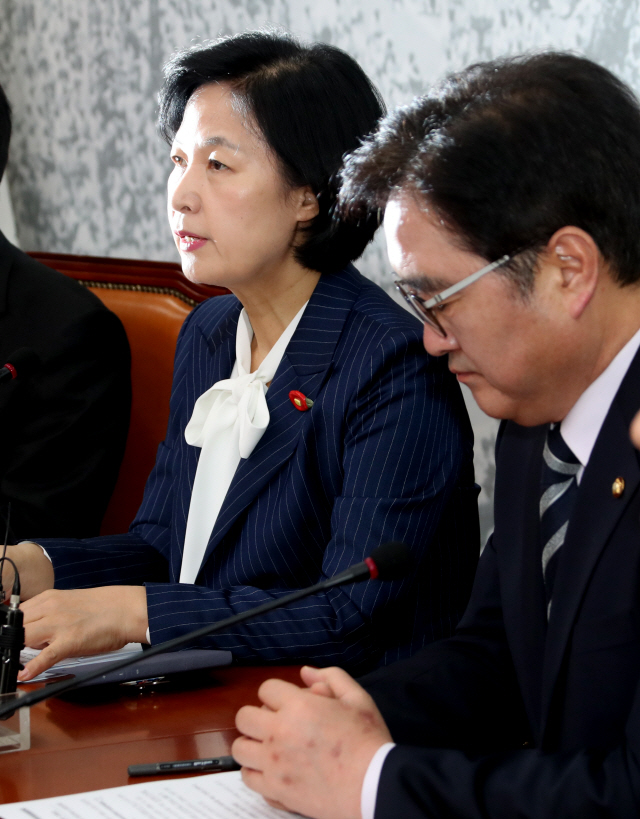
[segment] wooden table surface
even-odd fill
[[[225,755],[237,733],[234,726],[235,713],[242,704],[257,703],[257,690],[262,681],[273,676],[299,683],[299,667],[254,667],[214,669],[200,680],[198,687],[187,690],[141,690],[121,686],[109,701],[82,703],[51,699],[31,708],[31,750],[0,754],[0,804],[61,795],[152,780],[152,777],[130,778],[127,774],[127,765]]]

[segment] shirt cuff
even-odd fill
[[[52,562],[50,557],[46,550],[39,544],[38,544],[33,541],[21,541],[17,544],[19,545],[22,543],[35,543],[35,545],[39,546],[49,561]]]
[[[361,813],[362,819],[374,819],[375,809],[378,787],[383,765],[389,752],[395,747],[395,743],[389,742],[381,746],[375,754],[370,763],[364,778],[361,794]]]
[[[148,627],[146,631],[146,638],[145,636],[146,642],[147,644],[151,644],[150,635],[150,627]]]

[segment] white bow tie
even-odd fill
[[[269,423],[270,417],[266,401],[266,385],[273,377],[273,373],[260,372],[260,367],[256,372],[238,376],[237,378],[221,380],[203,394],[196,402],[191,418],[185,430],[185,438],[188,444],[195,446],[202,447],[215,436],[225,432],[237,424],[239,453],[241,458],[248,458],[264,433]]]
[[[266,400],[267,385],[273,378],[291,338],[305,309],[306,303],[291,322],[255,372],[251,372],[251,345],[253,330],[244,308],[240,314],[236,336],[236,363],[231,377],[217,382],[196,400],[190,421],[185,428],[185,439],[188,444],[202,448],[192,491],[180,578],[180,582],[193,583],[198,573],[210,535],[240,460],[250,456],[268,427],[270,416]]]

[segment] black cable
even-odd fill
[[[7,546],[10,528],[11,508],[11,501],[8,501],[6,524],[2,558],[0,560],[0,567],[1,567],[6,557]],[[0,603],[4,600],[4,591],[2,581],[2,568],[0,568]],[[14,569],[15,571],[15,564]]]
[[[3,555],[0,559],[0,566],[5,561],[9,562],[13,566],[14,572],[14,581],[12,589],[11,597],[17,596],[19,598],[21,589],[19,575],[15,562],[10,558]],[[1,578],[2,568],[0,568],[0,576]],[[1,584],[0,586],[0,591],[2,591]]]

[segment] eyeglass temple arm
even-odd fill
[[[487,273],[509,262],[513,257],[509,254],[505,254],[504,256],[484,267],[475,273],[467,277],[424,302],[423,304],[426,309],[430,309],[436,306],[443,301],[474,282]]]

